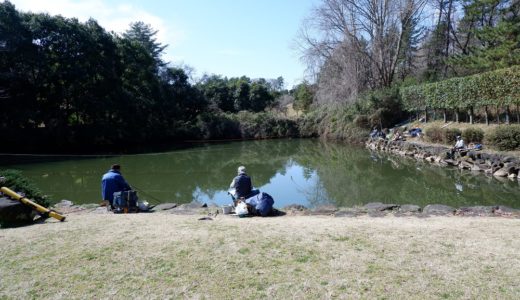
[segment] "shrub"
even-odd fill
[[[482,142],[484,138],[484,132],[482,129],[478,128],[469,128],[465,130],[464,130],[462,134],[463,140],[467,143],[482,143]]]
[[[462,133],[460,129],[454,128],[447,128],[449,129],[445,129],[444,134],[444,139],[443,139],[445,144],[451,144],[455,143],[456,139],[456,137],[461,135]]]
[[[425,135],[428,141],[436,143],[441,143],[444,141],[444,137],[445,133],[444,130],[437,126],[432,126],[426,130]]]
[[[356,127],[366,129],[370,129],[370,122],[367,116],[365,115],[358,115],[354,120],[353,122]]]
[[[339,138],[350,143],[358,144],[362,145],[367,139],[367,137],[369,134],[369,130],[355,126],[352,126],[352,124],[348,124],[344,125],[340,132]]]
[[[370,126],[380,126],[383,128],[388,128],[403,120],[406,115],[404,112],[398,88],[388,88],[388,89],[376,90],[363,95],[357,100],[361,106],[368,106],[368,111],[364,112],[369,115]],[[364,102],[368,105],[363,105]]]
[[[20,171],[14,170],[0,170],[0,176],[4,177],[5,181],[2,185],[16,192],[23,193],[27,198],[32,200],[41,205],[47,207],[49,206],[49,201],[45,195],[31,182],[27,178],[22,175]]]
[[[503,151],[518,150],[520,149],[520,125],[506,125],[504,126],[500,126],[496,128],[492,133],[487,136],[487,141],[490,145],[495,147],[499,150]]]

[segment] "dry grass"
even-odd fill
[[[485,136],[489,135],[492,132],[500,125],[494,124],[487,125],[480,123],[471,124],[462,122],[461,123],[451,122],[445,123],[441,121],[437,121],[425,123],[421,123],[416,121],[407,126],[410,128],[414,127],[418,127],[425,131],[432,127],[456,128],[463,131],[469,128],[478,128],[483,130]],[[498,153],[506,155],[510,155],[520,157],[520,151],[500,151],[491,148],[484,143],[485,151],[489,153]],[[434,144],[436,143],[427,142],[426,140],[417,138],[409,138],[408,140],[412,142],[416,142],[422,144],[426,144],[442,146],[451,146],[453,145]]]
[[[492,124],[488,125],[481,123],[475,123],[473,124],[462,122],[459,123],[453,122],[444,123],[443,121],[435,121],[433,122],[424,123],[414,122],[413,125],[415,127],[419,127],[425,129],[427,129],[431,127],[440,127],[447,126],[443,128],[457,128],[464,132],[465,129],[472,128],[478,128],[484,131],[485,134],[488,134],[496,129],[499,126],[496,124]]]
[[[425,219],[388,217],[378,218],[288,217],[242,219],[219,215],[214,221],[198,221],[196,216],[180,216],[167,214],[108,215],[72,214],[65,223],[50,221],[44,224],[21,228],[0,230],[0,275],[0,299],[53,298],[69,299],[126,298],[162,299],[167,298],[201,298],[220,299],[243,298],[298,298],[409,298],[413,299],[436,298],[475,298],[514,299],[520,297],[520,220],[500,218],[478,218],[438,217]]]

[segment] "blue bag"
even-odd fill
[[[263,217],[267,216],[272,210],[274,202],[273,198],[268,194],[264,192],[263,192],[259,194],[250,198],[246,199],[246,204],[247,204],[254,208],[256,213],[257,214]]]

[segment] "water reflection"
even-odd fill
[[[468,172],[437,167],[393,156],[387,156],[342,144],[325,143],[315,140],[272,140],[202,145],[197,147],[169,152],[107,157],[73,158],[61,158],[53,157],[51,162],[45,158],[22,164],[12,164],[4,163],[4,167],[20,169],[55,200],[68,199],[78,203],[91,203],[100,201],[100,177],[113,162],[122,163],[124,175],[131,184],[146,192],[140,196],[154,203],[156,198],[163,202],[183,203],[195,200],[202,202],[221,204],[229,203],[230,199],[226,192],[231,180],[235,175],[237,166],[246,165],[255,186],[273,196],[278,207],[294,203],[310,206],[317,206],[330,203],[342,206],[362,205],[374,201],[403,204],[408,203],[423,205],[438,203],[456,206],[502,204],[519,208],[520,191],[518,181],[501,181],[481,175],[475,176]]]

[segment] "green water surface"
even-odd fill
[[[97,203],[101,200],[100,179],[112,163],[122,164],[122,172],[129,183],[141,191],[140,197],[152,203],[163,202],[187,203],[193,200],[221,205],[231,202],[227,190],[238,166],[245,165],[257,188],[272,195],[278,208],[291,204],[301,204],[311,207],[327,204],[348,207],[373,202],[426,205],[436,203],[457,207],[479,205],[505,205],[520,209],[520,183],[516,180],[498,179],[451,168],[441,168],[409,159],[372,153],[364,149],[344,144],[328,143],[310,139],[251,141],[213,144],[198,144],[184,149],[165,152],[115,156],[0,156],[0,168],[19,169],[56,202],[65,199],[78,203]]]

